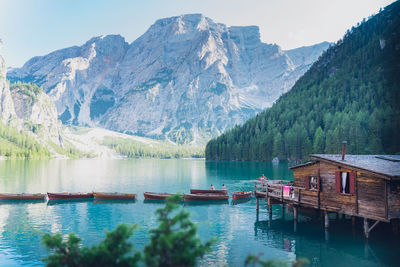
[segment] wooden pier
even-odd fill
[[[294,174],[294,181],[278,180],[261,180],[255,182],[254,193],[256,197],[256,209],[259,210],[260,199],[266,199],[269,214],[272,214],[272,205],[282,205],[283,212],[285,205],[292,207],[294,220],[297,221],[299,209],[310,209],[320,212],[324,220],[325,228],[329,228],[329,214],[333,213],[351,216],[353,227],[357,218],[362,218],[365,237],[369,238],[371,232],[380,222],[391,223],[394,231],[399,233],[400,223],[400,158],[384,158],[371,155],[347,155],[347,159],[340,159],[340,155],[311,155],[312,162],[292,167]]]

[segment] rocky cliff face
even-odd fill
[[[0,120],[4,123],[8,123],[14,117],[15,113],[14,107],[9,88],[9,84],[6,79],[6,66],[4,60],[0,54]]]
[[[93,38],[81,47],[72,47],[56,51],[45,56],[32,58],[22,68],[13,70],[8,73],[9,79],[14,80],[30,81],[42,86],[56,105],[60,119],[65,123],[98,126],[117,131],[148,136],[165,138],[178,143],[196,142],[207,139],[235,125],[240,124],[263,109],[270,106],[281,94],[289,90],[294,83],[330,44],[326,43],[296,50],[282,51],[278,45],[261,43],[258,26],[228,27],[223,24],[216,23],[200,14],[192,14],[158,20],[140,37],[129,45],[120,35],[112,35]]]
[[[4,60],[0,55],[0,119],[5,124],[24,131],[37,139],[40,143],[46,143],[50,141],[57,145],[62,146],[61,129],[61,121],[58,120],[58,115],[57,110],[54,104],[41,88],[35,85],[30,84],[18,83],[10,85],[6,78],[6,68]]]
[[[16,83],[17,84],[12,84],[10,89],[13,102],[15,109],[15,113],[20,122],[22,128],[35,134],[39,139],[45,143],[50,141],[57,145],[62,146],[62,141],[61,134],[62,128],[61,121],[58,120],[57,110],[54,104],[46,94],[40,88],[35,85],[28,84]]]

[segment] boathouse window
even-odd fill
[[[310,177],[306,177],[306,189],[315,190],[319,190],[320,186],[320,180],[318,176],[308,176]]]
[[[354,194],[355,192],[355,173],[353,172],[341,172],[337,171],[335,174],[336,186],[336,191],[337,193],[348,194]]]

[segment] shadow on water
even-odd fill
[[[310,260],[312,266],[355,266],[391,266],[400,261],[400,241],[398,237],[393,237],[389,223],[381,223],[375,228],[371,234],[370,240],[366,240],[363,234],[362,227],[362,219],[358,220],[354,228],[350,218],[344,219],[336,219],[335,213],[330,215],[330,227],[326,231],[321,216],[303,213],[299,217],[299,221],[295,222],[289,212],[286,212],[284,217],[275,215],[282,213],[281,209],[274,208],[273,215],[268,217],[267,211],[263,214],[258,213],[254,225],[254,235],[255,239],[267,242],[276,248],[289,252],[295,253],[297,259],[302,258],[306,258]],[[264,220],[258,220],[261,216]]]
[[[248,197],[248,198],[233,200],[231,202],[232,205],[236,205],[248,202],[251,200],[251,197]]]
[[[186,201],[184,202],[184,206],[203,206],[218,205],[222,205],[229,204],[229,200],[214,200],[212,201]]]
[[[62,204],[75,203],[82,203],[93,202],[93,198],[85,198],[81,199],[50,199],[47,201],[47,205],[49,206]]]
[[[27,199],[25,199],[20,200],[0,200],[0,205],[4,205],[21,204],[30,204],[41,203],[45,203],[45,199],[37,199],[31,200]]]
[[[135,199],[94,199],[93,202],[95,204],[132,204],[137,202],[137,200]]]

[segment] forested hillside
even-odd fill
[[[0,156],[4,156],[8,158],[49,158],[51,155],[49,150],[41,144],[36,141],[33,137],[27,134],[22,131],[19,131],[11,126],[5,124],[0,121]]]
[[[206,149],[206,158],[210,160],[247,160],[266,161],[275,157],[292,160],[305,159],[311,153],[339,153],[342,140],[348,140],[348,152],[355,154],[395,154],[400,152],[400,2],[395,2],[376,15],[349,30],[342,39],[328,49],[296,83],[290,91],[284,95],[271,107],[248,121],[242,126],[237,126],[207,144]]]

